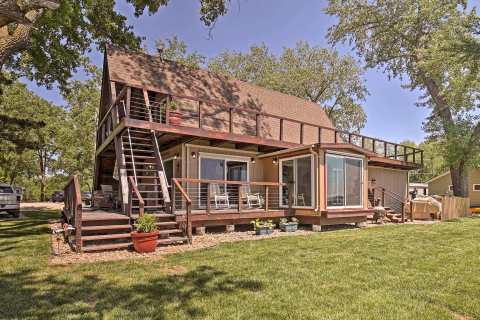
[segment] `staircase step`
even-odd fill
[[[112,215],[114,216],[107,215],[103,216],[99,215],[89,216],[88,214],[84,214],[82,217],[82,221],[86,222],[99,221],[125,221],[130,219],[127,216],[118,214],[119,215]]]
[[[95,232],[104,231],[110,231],[127,230],[131,230],[131,226],[130,224],[126,224],[124,225],[114,225],[94,226],[82,226],[82,231],[91,231],[89,232],[97,231]]]
[[[126,147],[128,148],[124,151],[128,152],[133,151],[134,153],[138,152],[145,153],[149,153],[153,154],[154,152],[154,150],[148,149],[132,149],[131,151],[129,147]]]
[[[155,156],[139,155],[134,154],[133,157],[136,159],[153,159],[157,158]],[[127,158],[131,158],[133,156],[130,154],[125,154],[126,159]]]
[[[130,135],[131,140],[139,140],[152,142],[150,141],[153,139],[145,137],[140,137],[132,135]],[[125,136],[122,137],[125,138],[126,138],[128,142],[128,135]]]
[[[112,234],[100,235],[82,236],[82,241],[87,241],[104,240],[123,239],[130,239],[131,237],[130,233],[122,233],[120,234]]]
[[[177,233],[181,233],[185,230],[179,229],[165,229],[163,230],[159,230],[159,234],[162,235],[168,235]]]
[[[161,200],[165,200],[164,199],[163,197],[149,198],[143,197],[142,199],[145,201]],[[140,199],[133,198],[135,199],[131,199],[133,200],[136,201],[134,200],[138,201]]]
[[[130,242],[126,243],[120,243],[101,245],[93,245],[83,246],[82,249],[83,252],[104,251],[109,250],[121,249],[125,249],[128,248],[133,244]]]
[[[153,144],[145,144],[132,142],[132,146],[137,147],[147,147],[152,148],[153,146]],[[129,147],[128,143],[126,143],[127,145],[127,146],[129,152]]]

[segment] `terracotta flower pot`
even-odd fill
[[[159,233],[160,232],[156,231],[149,233],[142,233],[135,231],[131,233],[132,240],[133,242],[134,248],[137,252],[142,253],[154,252],[157,246],[157,241]]]
[[[178,112],[172,111],[170,111],[169,116],[169,124],[172,125],[179,125],[181,124],[183,119],[182,118],[182,114]]]

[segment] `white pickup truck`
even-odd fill
[[[18,192],[11,186],[7,184],[0,183],[0,212],[5,211],[10,214],[16,217],[19,217],[20,211],[20,205],[21,195],[16,193]]]

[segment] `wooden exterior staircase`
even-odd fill
[[[405,222],[405,200],[401,196],[382,187],[375,187],[368,191],[368,198],[370,203],[373,208],[378,200],[380,206],[384,207],[386,213],[384,221],[388,222],[397,223],[401,223]]]

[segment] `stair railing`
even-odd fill
[[[131,134],[130,133],[130,128],[127,128],[127,132],[128,136],[129,146],[132,163],[132,165],[134,176],[134,181],[137,186],[137,178],[135,162],[132,146]]]
[[[70,178],[68,182],[64,188],[64,206],[63,213],[69,224],[73,224],[75,228],[75,248],[76,252],[80,252],[82,248],[81,230],[82,228],[82,203],[80,186],[78,177],[75,175]]]
[[[376,195],[380,194],[381,197],[380,200],[382,206],[385,207],[386,199],[391,200],[388,202],[392,203],[392,209],[400,211],[401,217],[401,222],[404,223],[405,221],[405,207],[406,201],[398,194],[386,189],[386,188],[379,186],[377,186],[372,188],[374,203],[377,200]]]
[[[176,178],[172,178],[173,183],[179,191],[182,196],[185,200],[186,204],[186,232],[187,238],[190,244],[192,244],[192,232],[191,213],[192,201],[191,199],[185,190]]]
[[[157,172],[160,182],[161,187],[164,200],[165,203],[171,203],[170,196],[168,189],[168,183],[167,178],[165,174],[165,171],[164,166],[159,147],[158,141],[156,136],[155,131],[152,130],[152,137],[154,144],[155,153],[157,165],[158,166],[160,170],[157,171]]]
[[[143,216],[144,214],[144,207],[145,205],[143,197],[142,197],[132,176],[128,177],[129,184],[129,188],[128,207],[128,215],[131,219],[133,211],[133,195],[135,194],[139,202],[139,216]]]

